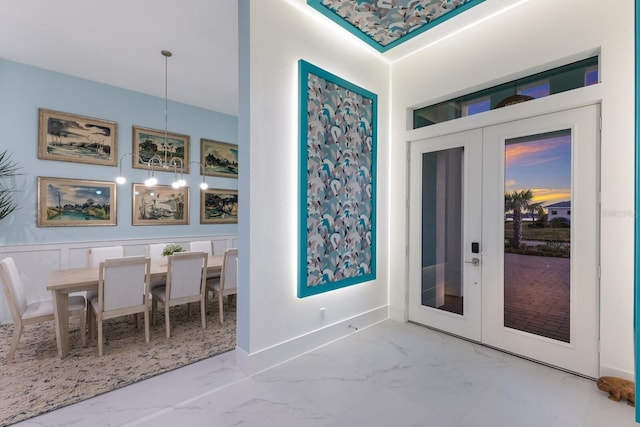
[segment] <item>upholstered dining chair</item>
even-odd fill
[[[221,273],[218,279],[208,279],[206,285],[207,290],[211,290],[214,294],[218,296],[220,323],[223,323],[224,319],[223,312],[223,296],[233,295],[237,293],[237,279],[238,257],[238,252],[237,248],[230,248],[224,251],[223,263]]]
[[[97,247],[89,249],[89,267],[98,268],[103,261],[110,258],[119,258],[124,257],[124,246],[110,246],[108,247]],[[97,290],[90,290],[86,292],[86,298],[88,302],[95,298],[98,294]],[[89,316],[89,311],[87,311],[87,315]]]
[[[208,255],[213,255],[212,243],[209,239],[205,241],[194,241],[190,242],[190,251],[195,252],[204,252]]]
[[[163,255],[162,254],[165,247],[171,243],[160,243],[158,244],[150,244],[146,246],[146,256],[150,258],[153,261],[161,260],[163,259]]]
[[[162,302],[165,314],[166,338],[170,338],[170,307],[175,305],[188,304],[194,302],[200,302],[202,329],[206,328],[205,296],[206,290],[205,286],[206,282],[207,254],[203,252],[181,252],[169,256],[166,285],[155,288],[151,290],[152,296],[152,315],[154,324],[156,323],[157,311],[157,306],[158,302]]]
[[[100,265],[99,275],[98,296],[90,301],[89,306],[93,314],[91,322],[97,322],[98,340],[98,355],[103,356],[103,321],[109,319],[133,314],[144,313],[145,341],[149,344],[149,300],[150,278],[150,258],[135,256],[110,259],[103,261]],[[93,332],[96,328],[90,327]]]
[[[121,258],[125,256],[124,250],[124,246],[110,246],[106,247],[97,247],[89,249],[89,267],[99,267],[101,262],[107,259],[112,258]]]
[[[162,254],[164,249],[169,243],[160,243],[158,244],[150,244],[146,246],[146,256],[150,258],[153,261],[160,261],[166,258]],[[166,282],[164,278],[160,277],[161,278],[153,278],[151,281],[150,289],[153,289],[159,286],[164,286]]]
[[[210,239],[205,241],[194,241],[190,242],[190,251],[200,251],[205,252],[208,256],[212,256],[214,253],[212,242]],[[207,272],[207,280],[209,279],[216,278],[220,276],[220,272],[216,271],[214,272]]]
[[[0,261],[0,281],[2,282],[5,295],[12,315],[14,328],[13,336],[11,346],[7,358],[9,362],[13,361],[16,350],[25,325],[54,320],[53,300],[47,300],[28,303],[25,294],[22,282],[14,260],[10,256]],[[83,347],[86,346],[85,317],[86,301],[84,296],[69,296],[69,313],[73,315],[78,315],[81,341]]]

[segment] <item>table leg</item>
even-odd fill
[[[68,306],[68,294],[61,291],[52,291],[56,332],[56,339],[58,351],[58,357],[63,358],[68,354],[69,329]]]

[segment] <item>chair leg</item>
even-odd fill
[[[170,328],[169,305],[168,301],[165,301],[164,303],[165,315],[166,335],[167,338],[170,338]]]
[[[97,320],[98,338],[98,353],[101,358],[103,355],[103,323],[102,316],[98,316]]]
[[[201,313],[202,328],[205,329],[206,329],[206,319],[205,302],[205,298],[207,298],[203,295],[201,299],[201,305],[200,303]]]
[[[86,325],[87,311],[86,309],[79,312],[79,323],[80,333],[81,343],[83,348],[87,346],[86,331]]]
[[[223,321],[223,295],[220,293],[218,293],[219,308],[219,312],[220,322],[222,325]]]
[[[14,356],[23,330],[23,326],[21,322],[20,324],[14,324],[14,328],[12,340],[10,349],[7,358],[8,361],[11,362],[14,360]]]
[[[187,310],[188,318],[190,318],[192,313],[191,308],[192,310],[192,305],[191,303],[187,303]]]
[[[145,333],[145,340],[147,344],[149,344],[150,338],[149,315],[148,308],[144,313]]]
[[[89,339],[93,339],[95,336],[95,314],[94,314],[90,303],[87,304],[86,313],[86,317],[85,321],[87,325]]]
[[[157,321],[157,298],[153,298],[151,303],[152,309],[152,324],[155,325],[156,325]]]

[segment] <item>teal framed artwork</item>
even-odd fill
[[[301,59],[299,65],[300,98],[299,223],[299,272],[298,297],[301,298],[372,280],[376,278],[376,154],[377,132],[377,95]]]
[[[361,0],[354,1],[334,0],[307,0],[307,4],[380,52],[384,52],[473,7],[485,0]]]

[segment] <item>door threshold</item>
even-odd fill
[[[566,369],[543,362],[517,354],[494,346],[488,345],[479,341],[474,340],[426,325],[409,319],[408,322],[430,330],[475,344],[513,356],[523,360],[525,360],[560,371],[593,381],[596,381],[596,378],[582,374]]]

